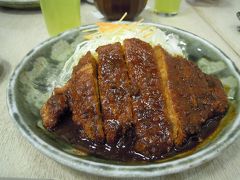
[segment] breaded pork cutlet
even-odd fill
[[[41,110],[41,115],[43,119],[43,123],[46,128],[50,129],[57,125],[57,123],[61,118],[60,116],[65,114],[67,110],[71,112],[73,122],[78,125],[82,127],[85,136],[91,140],[98,142],[104,142],[104,134],[102,126],[102,122],[100,109],[98,88],[97,81],[97,68],[96,61],[89,51],[86,55],[81,58],[77,66],[74,67],[73,72],[71,78],[66,85],[62,88],[55,89],[54,93],[49,99],[43,106]]]
[[[104,127],[107,143],[115,143],[118,139],[124,135],[129,128],[132,128],[133,123],[132,112],[132,104],[130,92],[130,84],[127,69],[126,63],[124,57],[123,51],[120,43],[116,43],[99,47],[96,51],[97,51],[99,60],[98,75],[100,95],[101,104]]]
[[[165,106],[166,107],[165,101],[163,95],[163,88],[161,82],[162,81],[159,73],[154,55],[153,48],[149,44],[142,41],[138,39],[133,38],[124,40],[124,48],[129,74],[131,81],[133,88],[134,86],[133,99],[133,116],[136,123],[135,127],[136,133],[136,139],[135,150],[138,152],[150,157],[156,154],[162,154],[166,153],[170,150],[173,145],[173,140],[172,125],[166,114]]]
[[[222,85],[220,81],[213,76],[204,74],[198,67],[191,62],[179,56],[173,57],[169,54],[162,48],[158,46],[154,48],[155,54],[161,74],[165,89],[165,94],[167,98],[168,110],[168,114],[174,123],[175,135],[175,143],[178,145],[182,144],[187,135],[198,133],[201,129],[202,125],[205,121],[214,117],[220,116],[226,112],[228,107],[227,97],[225,93]]]
[[[102,123],[100,108],[99,96],[97,78],[97,66],[96,61],[89,51],[87,54],[80,59],[79,63],[73,70],[71,81],[71,85],[69,89],[70,98],[70,105],[72,113],[72,118],[73,122],[79,125],[83,128],[85,134],[90,140],[94,140],[101,143],[104,139],[104,134],[103,130]]]
[[[90,52],[81,58],[77,66],[74,67],[71,78],[63,88],[56,88],[53,94],[43,106],[41,110],[41,114],[44,126],[49,130],[53,129],[63,118],[67,113],[71,114],[71,118],[74,123],[82,128],[81,137],[86,138],[95,143],[101,142],[102,147],[111,147],[109,153],[114,151],[114,156],[122,155],[120,144],[130,153],[141,156],[144,160],[148,159],[151,160],[171,154],[174,147],[183,145],[191,135],[198,134],[201,130],[204,123],[208,120],[214,118],[218,120],[227,112],[228,106],[227,97],[220,81],[214,77],[203,73],[196,65],[182,57],[170,55],[166,50],[159,46],[153,48],[150,44],[135,38],[123,40],[123,48],[120,43],[116,43],[98,47],[96,51],[98,55],[98,61],[96,61]],[[126,143],[122,138],[127,137]],[[128,146],[129,139],[131,142]]]
[[[55,88],[53,92],[53,94],[42,107],[40,111],[41,116],[43,121],[43,126],[49,130],[50,130],[56,126],[57,124],[69,109],[68,99],[67,94],[67,88],[68,84],[61,88]]]

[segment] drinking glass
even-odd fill
[[[55,35],[69,29],[76,27],[80,25],[80,0],[40,0],[40,2],[42,13],[44,17],[47,28],[50,35]]]
[[[181,1],[182,0],[155,0],[154,10],[156,13],[163,14],[169,16],[176,15],[178,13]]]

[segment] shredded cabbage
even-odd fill
[[[110,29],[103,32],[98,31],[90,36],[91,39],[85,41],[77,45],[77,47],[73,55],[67,60],[63,69],[59,76],[59,79],[55,82],[55,86],[63,86],[71,76],[72,70],[74,66],[78,63],[79,59],[89,51],[96,57],[97,55],[95,51],[97,47],[108,44],[118,42],[122,43],[124,39],[131,38],[137,38],[149,43],[153,46],[160,45],[170,53],[170,54],[184,56],[181,47],[179,46],[180,42],[179,37],[173,34],[166,34],[158,28],[153,26],[145,25],[139,23],[125,24],[126,25],[121,24],[117,29],[115,23],[112,29],[109,22],[107,27]],[[93,31],[95,30],[97,29],[93,29]]]

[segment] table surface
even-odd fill
[[[36,178],[55,179],[103,179],[103,178],[79,172],[64,166],[47,157],[36,149],[23,137],[10,117],[8,111],[6,104],[6,90],[10,75],[16,66],[24,56],[29,51],[35,46],[49,37],[45,27],[44,21],[40,10],[17,10],[0,8],[0,103],[0,177]],[[240,22],[236,17],[236,12],[240,10],[240,0],[217,0],[215,5],[198,6],[195,4],[190,5],[183,0],[179,14],[172,17],[165,17],[154,14],[151,10],[153,2],[149,0],[147,7],[143,12],[138,19],[144,18],[144,21],[160,23],[177,27],[194,33],[210,41],[221,49],[240,67]],[[210,162],[204,164],[199,167],[180,173],[152,179],[168,179],[173,180],[178,179],[238,179],[240,176],[240,138],[238,138],[231,146],[222,152],[222,154]],[[99,14],[95,7],[87,4],[81,4],[81,10],[82,24],[87,24],[105,20]]]

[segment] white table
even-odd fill
[[[15,177],[57,179],[102,179],[102,177],[93,176],[73,170],[60,164],[45,156],[36,149],[22,136],[9,116],[6,104],[6,90],[10,74],[28,51],[36,45],[49,37],[46,30],[43,18],[39,10],[28,11],[4,9],[0,8],[0,60],[4,70],[0,75],[0,177]],[[237,29],[240,24],[236,17],[236,12],[240,10],[240,0],[217,0],[220,2],[217,5],[209,7],[200,7],[190,5],[183,1],[180,13],[176,16],[172,17],[164,17],[154,14],[147,8],[138,18],[144,18],[146,22],[155,22],[174,26],[192,32],[210,41],[223,50],[237,65],[240,69],[240,33]],[[160,179],[190,179],[240,179],[240,138],[217,158],[197,168],[186,171],[178,174],[163,177]],[[94,6],[86,4],[82,4],[81,9],[82,24],[94,23],[103,20],[96,17],[97,11]],[[148,8],[152,4],[150,0]]]

